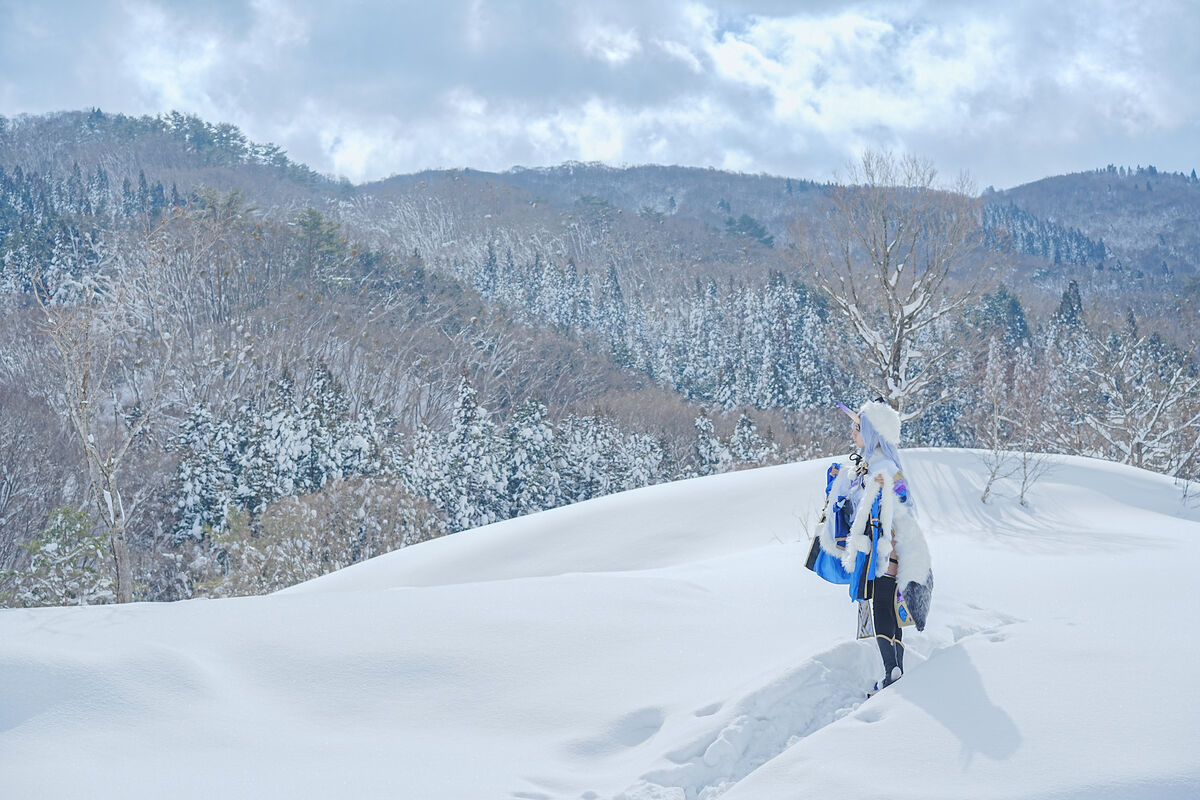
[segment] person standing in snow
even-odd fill
[[[933,582],[928,548],[916,519],[916,507],[901,470],[899,448],[901,422],[898,413],[880,398],[863,405],[857,414],[842,406],[853,423],[852,436],[857,449],[850,457],[853,470],[835,462],[827,471],[826,504],[805,566],[832,583],[848,584],[852,600],[870,602],[876,641],[884,664],[884,677],[874,688],[884,688],[899,679],[904,671],[902,627],[914,623],[920,632],[925,626]]]

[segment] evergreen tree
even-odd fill
[[[48,527],[39,535],[24,545],[29,557],[29,563],[25,569],[8,573],[14,590],[10,599],[25,607],[57,605],[83,605],[115,602],[115,584],[108,563],[111,559],[105,533],[96,530],[92,520],[81,512],[71,509],[58,509],[51,513]]]
[[[346,240],[340,235],[340,228],[337,223],[326,219],[318,210],[310,207],[300,212],[295,222],[300,234],[300,243],[302,250],[302,261],[306,277],[324,276],[332,269],[344,262],[349,250]]]
[[[1000,286],[996,291],[983,296],[976,318],[988,334],[1001,334],[1006,345],[1013,347],[1030,340],[1030,333],[1024,310],[1019,299],[1004,286]]]
[[[305,466],[313,461],[313,421],[305,417],[298,405],[293,379],[287,371],[275,384],[272,400],[264,411],[257,446],[259,460],[266,477],[265,483],[247,508],[255,515],[268,503],[280,497],[307,492],[315,488],[309,481],[312,476],[306,473]]]
[[[200,540],[208,531],[222,529],[234,499],[237,461],[236,444],[232,439],[228,426],[217,424],[208,410],[203,405],[196,405],[185,419],[181,432],[172,440],[172,446],[183,452],[176,471],[177,497],[175,508],[177,537]]]
[[[546,407],[531,398],[517,408],[508,426],[508,471],[506,493],[513,515],[521,515],[555,507],[562,504],[560,478],[557,466],[557,448],[555,432],[549,422]]]
[[[455,531],[491,523],[508,517],[507,482],[501,441],[486,410],[479,405],[476,391],[462,378],[448,442],[448,457],[446,462],[447,504],[446,512],[451,530]]]
[[[703,476],[726,471],[730,467],[734,460],[729,448],[724,445],[716,435],[712,420],[703,411],[695,420],[696,437],[695,452],[697,474]]]
[[[726,219],[726,233],[730,236],[756,241],[769,248],[773,248],[774,244],[773,236],[769,235],[764,226],[751,216],[744,214],[735,219],[731,216]]]
[[[490,240],[487,245],[486,257],[480,269],[479,274],[474,284],[480,293],[487,297],[491,297],[497,286],[498,263],[493,244]]]
[[[87,194],[93,214],[100,215],[105,213],[111,200],[111,192],[107,172],[101,167],[97,167],[88,180]]]
[[[744,413],[739,416],[732,436],[729,443],[729,449],[733,462],[737,464],[749,464],[756,465],[763,464],[774,451],[776,447],[758,434],[757,427],[752,418]]]
[[[614,490],[612,469],[619,443],[614,426],[603,418],[592,416],[582,418],[571,415],[564,420],[558,431],[561,482],[564,500],[570,503],[579,502],[608,494]]]
[[[626,305],[615,264],[610,264],[602,287],[597,312],[600,325],[607,337],[612,355],[619,364],[630,365],[630,352],[628,346]]]
[[[1083,307],[1078,285],[1075,280],[1071,280],[1064,291],[1059,305],[1052,318],[1052,322],[1060,326],[1069,327],[1077,327],[1083,323]]]
[[[145,214],[149,212],[150,208],[151,192],[144,171],[139,169],[138,184],[135,197],[137,210],[140,214]]]
[[[317,363],[313,372],[300,415],[305,421],[310,438],[300,470],[299,484],[305,492],[317,491],[328,479],[344,477],[344,469],[353,458],[347,451],[353,437],[349,401],[343,389],[333,377],[324,363]]]
[[[289,372],[273,384],[269,401],[264,405],[253,399],[244,400],[228,418],[217,422],[203,405],[193,408],[171,445],[182,453],[176,473],[176,534],[179,538],[204,539],[210,532],[226,530],[233,509],[244,509],[253,524],[264,507],[280,498],[318,491],[330,480],[353,476],[378,474],[395,458],[386,451],[394,448],[390,420],[378,420],[369,404],[353,417],[345,390],[324,365],[316,363],[302,407],[298,402]]]
[[[138,209],[137,198],[131,182],[127,175],[123,180],[122,184],[120,206],[120,213],[123,217],[130,218],[136,216]]]
[[[156,181],[149,194],[149,204],[148,211],[152,218],[156,218],[160,217],[167,207],[167,198],[161,181]]]
[[[669,479],[669,470],[666,461],[666,452],[661,440],[646,434],[633,434],[625,437],[621,451],[620,476],[620,489],[625,490],[648,486]]]

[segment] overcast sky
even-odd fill
[[[549,0],[203,0],[0,0],[0,115],[96,107],[111,112],[149,115],[176,109],[240,126],[252,140],[274,142],[311,167],[358,182],[431,167],[468,167],[490,170],[594,160],[614,164],[667,163],[827,179],[864,147],[886,147],[931,157],[947,177],[966,169],[980,186],[1003,188],[1049,175],[1113,164],[1187,171],[1200,165],[1200,3],[1191,0],[919,2],[852,3],[762,0],[553,2]]]

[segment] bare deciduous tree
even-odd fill
[[[133,597],[133,576],[128,524],[132,509],[121,492],[125,478],[121,471],[127,455],[157,415],[172,368],[173,326],[161,307],[156,278],[158,264],[153,236],[147,240],[110,242],[102,271],[55,287],[39,285],[35,296],[44,316],[44,330],[58,356],[59,401],[83,451],[91,493],[107,531],[116,579],[118,602],[130,602]]]
[[[69,432],[49,407],[24,386],[0,383],[0,476],[0,573],[24,560],[22,546],[44,529],[50,509],[65,505],[70,506],[78,503],[71,477],[74,449]]]
[[[910,155],[896,156],[888,152],[867,151],[841,184],[829,190],[826,218],[820,227],[797,238],[821,288],[846,318],[862,346],[851,367],[872,391],[882,395],[909,421],[948,397],[946,390],[931,396],[926,391],[936,378],[938,365],[960,344],[936,327],[952,320],[995,269],[984,248],[980,217],[971,186],[965,178],[949,186],[940,185],[931,162]]]
[[[974,428],[976,446],[981,449],[980,459],[987,472],[987,477],[980,501],[986,504],[997,481],[1009,477],[1019,469],[1012,450],[1015,438],[1012,420],[1015,415],[1016,405],[1012,384],[1012,359],[1006,356],[998,339],[994,336],[989,341],[977,395],[968,415]]]
[[[1012,444],[1017,450],[1015,476],[1020,480],[1018,498],[1021,505],[1026,505],[1029,490],[1055,467],[1056,461],[1044,445],[1047,428],[1055,425],[1055,418],[1045,399],[1045,375],[1039,373],[1031,346],[1022,346],[1014,354],[1012,361],[1011,386],[1012,410],[1009,419],[1012,431]]]
[[[1193,371],[1190,355],[1172,354],[1160,343],[1138,335],[1134,329],[1102,339],[1087,338],[1093,354],[1090,368],[1084,374],[1084,385],[1095,404],[1083,413],[1083,422],[1121,463],[1159,470],[1173,476],[1200,448],[1200,412],[1195,405],[1200,392],[1200,377]]]

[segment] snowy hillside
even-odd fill
[[[899,684],[863,704],[862,693],[881,670],[874,645],[853,641],[854,609],[843,588],[824,583],[802,568],[827,462],[794,464],[652,487],[489,526],[401,550],[269,597],[132,606],[0,611],[0,798],[522,798],[891,798],[1147,798],[1200,796],[1199,639],[1184,628],[1200,613],[1195,574],[1200,558],[1200,508],[1166,478],[1097,461],[1067,458],[1035,488],[1029,509],[1004,493],[982,506],[982,469],[969,451],[913,450],[904,455],[933,551],[936,586],[930,624],[924,633],[906,632],[909,671]]]

